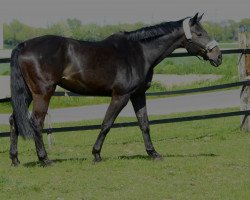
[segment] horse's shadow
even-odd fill
[[[68,162],[75,161],[82,162],[88,160],[85,158],[66,158],[62,159],[52,159],[52,160],[54,164],[57,163]],[[31,168],[39,166],[41,166],[41,162],[37,161],[33,162],[28,162],[23,164],[24,167]]]
[[[161,156],[164,158],[184,158],[206,157],[214,157],[218,156],[218,155],[211,153],[202,153],[198,154],[168,154]],[[142,155],[138,154],[139,155],[135,155],[127,156],[128,155],[122,156],[118,156],[118,159],[121,160],[153,160],[150,156],[146,155]],[[53,163],[57,163],[70,162],[76,162],[74,161],[82,162],[88,160],[85,158],[66,158],[62,159],[52,159]],[[24,167],[31,168],[39,166],[41,166],[41,163],[38,161],[34,162],[30,162],[23,164]],[[108,160],[107,158],[103,160]]]
[[[177,158],[186,158],[191,157],[189,158],[198,157],[214,157],[219,156],[213,153],[201,153],[199,154],[170,154],[162,155],[163,158],[172,158],[170,157]],[[138,160],[152,160],[152,158],[146,155],[133,155],[129,156],[119,156],[118,158],[122,160],[135,160],[133,159]]]
[[[133,155],[129,156],[118,156],[118,159],[125,160],[152,160],[152,158],[150,156],[146,155]]]

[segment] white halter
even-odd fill
[[[184,33],[187,39],[187,40],[191,41],[192,40],[192,36],[189,24],[191,18],[189,18],[191,17],[187,18],[183,21],[183,25]],[[219,45],[218,44],[215,40],[211,40],[213,41],[208,42],[208,45],[207,43],[205,47],[204,45],[205,49],[205,50],[210,51],[215,47]],[[204,46],[200,44],[198,44],[201,46]]]
[[[190,29],[189,22],[191,18],[189,17],[190,18],[186,18],[183,22],[183,27],[185,35],[188,40],[191,40],[192,38],[191,30]]]

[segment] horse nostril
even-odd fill
[[[221,60],[222,60],[222,54],[220,54],[219,56],[218,54],[218,59]]]

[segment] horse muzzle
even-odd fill
[[[211,65],[215,66],[216,67],[217,67],[222,64],[222,55],[220,50],[217,46],[215,47],[211,50],[207,52],[206,57],[206,59],[210,61]]]

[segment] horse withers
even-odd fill
[[[147,113],[145,92],[150,86],[152,79],[154,67],[170,54],[177,48],[186,48],[189,53],[196,56],[201,56],[205,60],[209,60],[212,65],[218,67],[222,61],[222,56],[217,44],[215,41],[211,41],[207,33],[203,28],[200,22],[202,17],[197,14],[193,17],[187,18],[178,21],[161,23],[153,26],[145,27],[135,31],[129,32],[122,32],[116,33],[101,41],[81,41],[68,38],[50,35],[35,38],[26,41],[20,44],[12,51],[11,62],[11,89],[13,113],[10,118],[11,130],[11,135],[10,156],[13,167],[19,164],[17,147],[18,135],[28,138],[34,138],[38,158],[44,166],[51,165],[52,161],[48,157],[43,143],[42,132],[45,116],[47,112],[50,100],[54,92],[57,85],[58,85],[68,90],[82,95],[111,96],[111,101],[104,118],[99,135],[93,147],[92,153],[96,162],[102,161],[100,154],[104,140],[119,113],[127,104],[129,100],[131,101],[142,133],[147,153],[151,157],[155,159],[161,158],[161,156],[155,149],[151,141],[148,117]],[[33,108],[31,116],[29,113],[28,108],[33,100]]]

